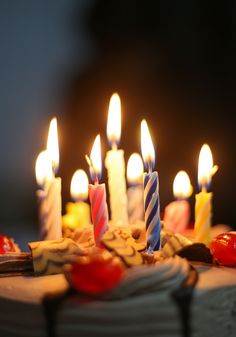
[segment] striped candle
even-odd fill
[[[204,144],[201,149],[199,156],[198,167],[198,182],[201,189],[201,192],[196,195],[195,210],[195,216],[194,235],[195,241],[204,243],[209,245],[210,237],[211,226],[212,212],[212,193],[207,192],[207,188],[208,189],[211,182],[211,179],[218,169],[218,166],[216,165],[213,166],[213,159],[212,154],[210,148],[207,144]]]
[[[157,172],[152,172],[154,166],[155,160],[155,152],[150,134],[147,123],[144,119],[141,123],[141,146],[142,154],[146,168],[148,169],[148,173],[143,173],[144,197],[144,205],[145,219],[147,238],[147,252],[152,254],[154,250],[159,250],[161,246],[160,241],[160,233],[161,229],[160,216],[159,191],[159,181]]]
[[[97,184],[95,185],[89,184],[89,197],[91,205],[92,221],[92,222],[94,226],[94,237],[96,245],[99,245],[101,236],[103,235],[108,228],[108,212],[106,200],[106,195],[105,184]]]
[[[90,157],[86,155],[86,159],[89,165],[91,177],[95,185],[89,184],[89,197],[91,205],[92,221],[94,228],[94,237],[96,245],[99,246],[101,237],[108,228],[108,211],[106,199],[106,193],[105,184],[99,184],[99,178],[101,175],[102,166],[101,159],[101,152],[100,135],[96,136],[91,152]]]
[[[196,194],[195,213],[195,220],[194,233],[195,241],[200,242],[209,243],[210,239],[210,233],[212,214],[212,193],[203,192],[199,192],[201,193]]]
[[[149,173],[143,173],[144,195],[144,203],[145,219],[147,238],[147,242],[148,252],[152,253],[155,250],[160,250],[160,229],[161,231],[160,215],[159,192],[158,194],[159,188],[159,183],[158,176],[157,172],[153,172]]]

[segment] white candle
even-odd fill
[[[190,207],[189,203],[187,199],[189,198],[192,193],[192,188],[188,174],[184,171],[179,171],[176,176],[173,183],[173,194],[177,200],[172,202],[165,207],[164,216],[164,225],[166,229],[171,230],[177,233],[183,232],[188,226],[190,219]]]
[[[112,148],[111,150],[107,152],[105,161],[105,165],[108,171],[108,181],[110,201],[111,217],[113,224],[118,225],[125,225],[128,223],[127,204],[126,184],[125,175],[125,170],[124,151],[120,149],[116,149],[119,142],[121,133],[121,105],[119,96],[117,94],[113,94],[110,101],[108,116],[107,129],[107,136]]]
[[[134,224],[139,221],[144,220],[144,213],[143,190],[142,182],[143,168],[143,164],[141,156],[137,153],[133,153],[130,157],[128,161],[127,168],[127,180],[129,184],[129,187],[127,191],[128,203],[128,216],[130,224]]]
[[[37,190],[36,194],[38,201],[38,207],[40,231],[40,240],[50,240],[57,239],[62,237],[61,201],[61,178],[55,176],[55,172],[57,171],[59,163],[59,153],[57,131],[57,123],[56,118],[53,118],[50,124],[47,145],[47,150],[40,153],[37,159],[35,168],[36,180],[40,188]]]

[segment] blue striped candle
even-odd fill
[[[141,121],[141,145],[142,155],[145,165],[149,172],[143,174],[144,196],[144,206],[145,218],[147,241],[147,253],[153,253],[154,250],[159,250],[161,246],[160,241],[160,233],[161,229],[160,216],[159,191],[159,181],[157,172],[152,172],[155,162],[155,152],[151,137],[148,126],[146,120]]]
[[[154,250],[160,250],[160,233],[161,229],[160,216],[159,190],[159,183],[158,176],[157,172],[152,172],[143,174],[144,194],[144,200],[145,222],[146,226],[147,244],[147,253],[153,253]]]

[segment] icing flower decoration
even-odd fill
[[[122,280],[124,273],[124,268],[121,263],[109,255],[108,257],[104,255],[104,253],[100,252],[90,255],[77,257],[71,264],[66,266],[66,270],[65,275],[71,286],[78,291],[92,295],[100,294],[110,290],[118,285],[118,283]]]

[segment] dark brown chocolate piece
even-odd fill
[[[33,273],[33,268],[32,257],[31,253],[9,253],[1,255],[0,256],[0,277],[26,275]]]
[[[176,254],[182,257],[188,259],[186,260],[200,262],[211,264],[213,263],[213,256],[212,256],[209,248],[207,247],[202,243],[192,243],[194,244],[181,248]]]

